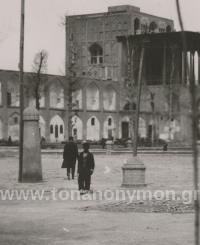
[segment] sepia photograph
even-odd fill
[[[200,117],[200,0],[185,1],[181,0],[22,0],[0,0],[1,5],[0,12],[0,245],[169,245],[200,245],[200,193],[199,189]]]

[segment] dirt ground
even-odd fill
[[[110,202],[106,200],[90,200],[86,198],[85,200],[51,200],[50,193],[53,188],[59,191],[77,189],[77,180],[69,181],[65,179],[66,172],[60,168],[62,160],[60,155],[46,155],[42,158],[44,182],[35,184],[17,184],[18,162],[17,157],[4,157],[0,158],[0,190],[45,190],[45,196],[50,200],[20,200],[0,200],[0,244],[6,245],[7,244],[17,245],[38,244],[42,245],[56,244],[83,245],[88,244],[95,245],[142,244],[160,244],[164,245],[181,244],[192,244],[193,240],[193,215],[192,205],[185,205],[181,212],[177,212],[171,209],[162,209],[163,205],[161,201],[159,212],[152,209],[147,206],[147,210],[144,209],[145,202],[137,202],[137,208],[130,208],[130,202]],[[191,156],[187,155],[141,155],[140,157],[147,167],[146,172],[146,179],[147,185],[146,190],[175,190],[179,195],[182,190],[192,190],[192,165]],[[95,155],[96,165],[95,173],[92,178],[92,187],[94,191],[116,190],[120,188],[122,181],[122,173],[121,168],[125,159],[130,155],[110,156],[103,156]],[[171,200],[169,205],[179,207],[181,203],[171,202]]]

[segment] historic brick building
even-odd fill
[[[80,88],[77,100],[80,109],[75,111],[78,116],[79,126],[72,132],[88,139],[99,139],[103,137],[126,138],[131,137],[131,125],[130,120],[131,116],[130,109],[135,109],[134,105],[127,96],[124,85],[127,77],[127,53],[124,49],[123,44],[117,40],[117,36],[126,36],[131,35],[140,36],[141,34],[170,32],[174,30],[174,26],[172,20],[150,15],[140,12],[139,8],[133,6],[126,5],[120,6],[109,7],[107,12],[87,15],[69,16],[66,17],[66,73],[67,77],[77,77],[74,80]],[[152,138],[154,133],[153,130],[153,121],[149,97],[147,100],[142,102],[142,115],[140,119],[140,136]],[[168,138],[167,126],[163,124],[162,132],[157,132],[156,137]],[[170,127],[177,131],[179,130],[177,123],[174,121]],[[149,67],[149,72],[153,73],[158,71],[154,64],[154,70]],[[162,105],[162,94],[160,98],[156,98]],[[160,59],[157,64],[161,70]],[[149,59],[151,59],[151,55],[149,50]],[[152,55],[152,64],[154,59]],[[161,87],[156,89],[160,91]]]
[[[139,8],[132,6],[126,5],[110,7],[106,13],[72,16],[66,16],[66,77],[47,75],[43,75],[45,81],[40,90],[40,133],[49,142],[60,142],[68,138],[68,130],[69,122],[71,118],[71,134],[78,139],[98,140],[102,138],[130,138],[133,126],[136,103],[137,77],[141,44],[145,45],[145,52],[142,77],[143,81],[139,130],[140,137],[152,140],[159,138],[182,142],[188,141],[190,137],[190,99],[188,85],[188,77],[183,57],[183,50],[180,33],[174,31],[173,21],[163,18],[142,13]],[[7,139],[10,135],[14,141],[19,138],[19,95],[18,72],[8,71],[0,71],[0,138]],[[196,81],[199,85],[199,47],[200,41],[198,33],[186,33],[188,44],[187,56],[190,70],[194,70]],[[34,102],[33,96],[26,92],[25,97],[26,106]],[[69,114],[69,88],[72,92],[72,112]],[[27,81],[31,73],[26,73],[24,77]]]

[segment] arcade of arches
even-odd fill
[[[118,99],[118,91],[113,84],[110,83],[104,86],[98,85],[94,82],[90,82],[86,87],[80,88],[73,92],[73,104],[74,114],[72,118],[72,134],[76,140],[101,140],[101,138],[111,139],[123,138],[127,139],[131,137],[130,110],[134,111],[136,107],[134,103],[131,105],[125,101],[125,102],[122,106],[120,101]],[[41,110],[40,112],[39,125],[40,135],[48,142],[61,142],[67,140],[68,133],[67,111],[65,108],[64,87],[58,82],[49,86],[49,103],[45,97],[46,91],[42,95],[40,101]],[[156,121],[151,120],[149,115],[143,114],[140,119],[139,130],[140,137],[145,138],[152,138],[155,130],[157,138],[168,139],[176,139],[180,132],[180,120],[173,119],[169,122],[165,119],[156,119]],[[19,98],[18,89],[13,82],[9,81],[8,84],[7,104],[9,109],[7,117],[7,126],[3,117],[0,118],[0,139],[6,139],[10,136],[12,141],[19,140],[19,114],[16,108],[19,103]],[[195,75],[198,79],[198,69],[195,67]],[[1,102],[3,93],[0,93],[0,104]],[[34,99],[28,103],[31,104],[35,104]],[[45,106],[49,104],[48,108]],[[0,85],[1,91],[2,92],[2,88]]]
[[[90,117],[84,121],[80,116],[74,115],[71,120],[72,122],[72,135],[75,140],[100,140],[101,138],[110,139],[122,138],[126,139],[131,138],[131,124],[129,116],[124,116],[118,121],[116,117],[110,115],[103,119],[96,116],[95,115]],[[139,136],[142,138],[152,138],[156,132],[157,138],[166,140],[170,139],[175,140],[180,132],[180,123],[177,119],[172,119],[168,121],[161,119],[158,124],[158,121],[148,120],[146,121],[144,118],[140,117],[139,122]],[[40,115],[39,120],[39,124],[40,136],[48,140],[48,131],[49,133],[49,141],[53,143],[60,142],[67,140],[66,136],[67,134],[67,124],[64,119],[58,115],[54,115],[50,120],[49,127],[43,116]],[[14,113],[9,116],[8,123],[8,136],[10,136],[13,141],[19,140],[19,113]],[[1,117],[0,120],[0,139],[4,138],[3,137],[3,125]]]

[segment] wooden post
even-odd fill
[[[19,65],[20,73],[19,71],[20,90],[20,132],[19,151],[19,172],[18,181],[21,182],[22,182],[22,177],[23,159],[23,146],[24,128],[23,116],[24,104],[24,78],[23,74],[24,60],[24,31],[25,13],[25,0],[21,0],[21,17],[20,36],[20,58]]]
[[[193,81],[195,86],[195,81],[194,68],[194,52],[190,52],[190,74],[189,75],[190,79],[190,83],[192,80],[192,83]]]
[[[140,58],[139,71],[138,78],[138,82],[137,87],[138,85],[137,94],[136,110],[135,119],[134,136],[133,152],[133,156],[137,156],[138,137],[139,120],[140,110],[140,100],[141,96],[142,80],[143,63],[145,51],[145,49],[143,45],[141,52]]]
[[[185,52],[182,51],[182,84],[185,84],[186,80],[186,66],[185,62],[186,58],[185,56],[186,56]]]
[[[166,83],[166,52],[167,46],[166,48],[166,43],[164,43],[163,52],[163,67],[162,82],[164,86]]]

